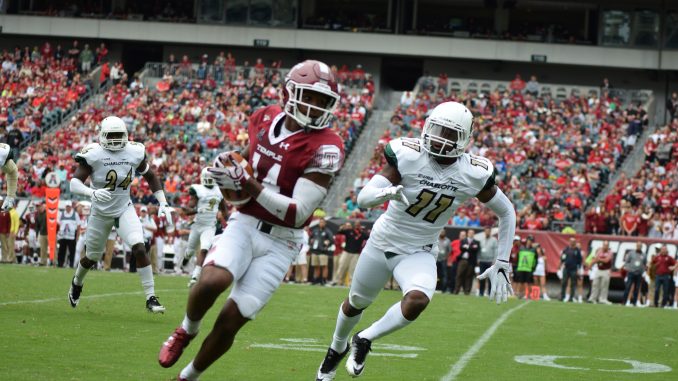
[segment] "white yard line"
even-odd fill
[[[491,327],[488,328],[484,333],[462,356],[456,363],[452,365],[449,371],[445,376],[441,378],[441,381],[454,381],[466,366],[479,351],[489,340],[496,331],[513,312],[527,305],[527,302],[523,302],[517,306],[507,311],[498,318]]]
[[[0,307],[9,305],[26,304],[33,304],[46,303],[58,301],[68,301],[67,292],[65,292],[63,297],[45,299],[25,300],[5,302],[0,302]],[[135,295],[144,294],[144,291],[137,291],[135,292],[129,292],[111,293],[105,294],[85,295],[80,298],[82,299],[90,299],[110,297],[121,296]],[[188,290],[186,289],[166,289],[162,290],[156,290],[156,292],[166,292]]]

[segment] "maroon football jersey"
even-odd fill
[[[288,132],[283,127],[284,120],[286,115],[279,106],[273,105],[257,110],[250,118],[248,131],[249,135],[249,162],[253,169],[255,178],[265,187],[288,197],[292,197],[294,188],[298,179],[306,173],[317,172],[331,174],[337,173],[343,164],[344,154],[343,140],[334,131],[328,129]],[[257,201],[253,199],[238,210],[275,225],[294,227],[294,216],[290,216],[289,221],[283,221],[262,207]],[[303,225],[310,222],[310,218]]]

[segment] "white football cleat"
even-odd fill
[[[346,363],[347,372],[353,377],[359,377],[363,372],[367,355],[371,350],[371,341],[367,339],[359,337],[357,333],[352,337],[352,342],[350,346],[351,351]]]

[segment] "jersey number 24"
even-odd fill
[[[112,169],[108,171],[106,175],[106,180],[107,182],[104,188],[112,192],[115,191],[116,186],[117,187],[121,188],[126,191],[132,181],[133,170],[130,166],[130,169],[126,176],[120,184],[117,184],[118,176],[116,171]]]

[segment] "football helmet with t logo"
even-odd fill
[[[322,62],[313,60],[307,60],[296,65],[290,70],[285,79],[285,87],[283,94],[284,112],[304,128],[321,129],[328,127],[333,114],[340,100],[337,83],[329,66]],[[313,105],[308,100],[308,92],[314,92],[321,95],[324,100],[325,105]]]

